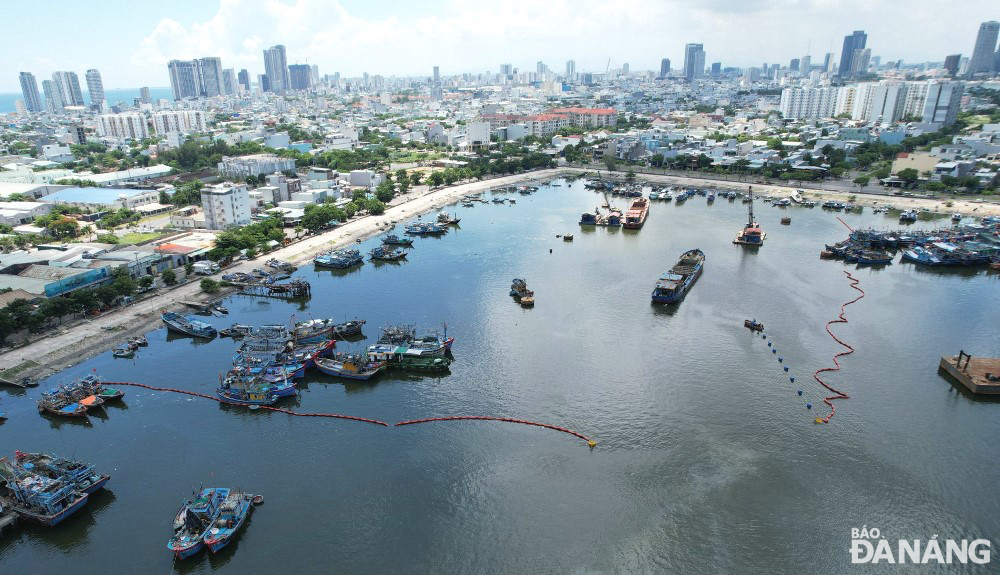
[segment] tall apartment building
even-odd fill
[[[686,79],[690,82],[703,78],[705,70],[705,52],[703,48],[703,44],[696,44],[692,43],[685,46],[684,72]]]
[[[223,82],[223,71],[220,57],[205,57],[195,61],[200,75],[201,96],[209,98],[219,96],[225,93]]]
[[[566,73],[565,77],[567,81],[573,81],[576,76],[576,65],[575,60],[568,60],[566,63]]]
[[[63,106],[84,106],[84,101],[78,77],[75,72],[61,71],[53,72],[53,81],[60,95]]]
[[[250,79],[248,71],[245,69],[241,69],[238,75],[238,84],[243,87],[244,92],[249,94],[251,90]]]
[[[246,185],[228,182],[203,188],[201,192],[202,205],[206,228],[213,230],[224,230],[230,228],[249,224],[251,220],[250,198]]]
[[[162,111],[153,114],[154,129],[157,134],[164,134],[174,132],[181,132],[185,133],[194,132],[202,132],[207,131],[207,125],[204,112],[197,110],[175,110],[173,111]]]
[[[973,51],[967,69],[967,74],[970,78],[976,74],[989,74],[995,71],[994,67],[995,55],[997,44],[998,34],[1000,34],[1000,22],[994,21],[988,21],[981,24],[978,31]]]
[[[947,72],[950,76],[954,77],[958,74],[961,57],[961,54],[955,54],[946,56],[943,67]]]
[[[960,104],[964,91],[964,84],[960,82],[933,82],[928,85],[922,117],[923,122],[941,123],[945,125],[950,125],[956,121]]]
[[[852,77],[852,73],[855,68],[853,61],[854,56],[857,50],[863,50],[866,46],[867,36],[863,30],[856,30],[851,35],[845,36],[843,44],[839,67],[839,75],[843,78],[847,78]]]
[[[669,75],[671,67],[671,61],[667,58],[663,58],[661,61],[659,76],[661,79],[665,78]]]
[[[171,60],[168,64],[168,68],[174,100],[181,100],[187,98],[195,98],[199,97],[202,91],[200,83],[200,75],[197,63],[193,60]]]
[[[45,111],[41,98],[36,80],[33,74],[26,72],[20,72],[19,78],[22,93],[27,111],[31,113],[39,113]]]
[[[142,114],[132,113],[125,113],[121,114],[105,114],[98,116],[98,122],[97,129],[99,135],[120,140],[141,140],[149,137],[149,132],[147,123],[145,118]]]
[[[277,93],[282,93],[290,89],[290,82],[287,61],[285,46],[281,45],[275,45],[263,51],[265,70],[265,74],[268,79],[269,91]]]
[[[303,64],[293,64],[288,67],[289,84],[287,89],[294,90],[308,90],[311,86],[311,70],[309,65]]]
[[[237,82],[234,68],[223,69],[223,94],[228,96],[236,93]]]
[[[59,114],[64,112],[64,106],[62,98],[56,82],[51,80],[44,80],[42,83],[43,91],[45,99],[45,109],[49,112],[55,114]]]
[[[100,72],[96,69],[88,69],[85,76],[92,109],[99,111],[103,111],[106,106],[105,95],[102,78]]]

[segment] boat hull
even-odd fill
[[[20,516],[24,518],[46,526],[55,526],[79,510],[88,501],[89,494],[83,494],[78,499],[57,514],[49,515],[45,515],[30,511],[26,509],[15,506],[12,507]]]

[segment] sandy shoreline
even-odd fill
[[[21,347],[0,352],[0,371],[10,371],[9,378],[16,381],[26,377],[35,380],[72,366],[111,349],[128,338],[151,331],[161,325],[160,312],[169,309],[190,311],[182,302],[189,301],[207,302],[234,293],[230,290],[213,296],[202,293],[198,279],[93,319],[85,320],[50,331],[48,335]],[[260,267],[265,260],[275,258],[300,264],[327,250],[352,245],[360,240],[385,232],[397,222],[432,211],[457,200],[464,195],[477,193],[495,187],[542,179],[549,179],[567,170],[552,169],[467,183],[434,190],[413,191],[392,201],[385,213],[379,216],[365,216],[353,219],[332,230],[302,240],[252,260],[244,261],[226,269],[226,273],[247,272]]]

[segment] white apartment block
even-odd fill
[[[251,223],[251,216],[250,197],[246,185],[228,182],[204,188],[201,193],[205,225],[206,229],[215,230],[223,230],[233,227],[245,225]]]
[[[165,134],[175,132],[181,132],[185,133],[196,132],[202,132],[207,130],[207,126],[204,112],[197,110],[178,110],[174,111],[165,111],[154,113],[153,116],[154,128],[157,134]]]
[[[106,114],[98,116],[98,124],[97,129],[99,135],[120,140],[141,140],[149,137],[148,125],[144,116],[140,114],[130,113],[124,113],[122,114]]]
[[[827,118],[835,115],[838,92],[838,88],[787,88],[782,91],[779,110],[785,118],[797,119],[804,118]]]
[[[257,176],[295,170],[295,159],[283,158],[273,154],[255,154],[239,157],[223,157],[217,167],[221,177],[237,181],[244,181],[249,175]]]

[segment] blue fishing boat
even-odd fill
[[[195,554],[204,547],[204,540],[219,514],[221,504],[230,494],[230,488],[204,488],[192,499],[184,503],[176,515],[173,523],[174,533],[167,545],[167,549],[171,551],[177,559],[185,559]]]
[[[48,477],[16,466],[5,457],[0,460],[0,494],[9,504],[11,509],[16,512],[23,518],[31,520],[47,526],[55,526],[77,511],[87,502],[89,495],[78,490],[72,483],[56,478]]]
[[[678,262],[667,272],[661,276],[655,285],[651,297],[654,303],[672,303],[680,301],[702,273],[705,257],[702,251],[697,248],[684,253]]]
[[[891,264],[893,260],[893,256],[888,252],[876,250],[860,250],[857,254],[857,263],[863,265],[882,265]]]
[[[174,312],[162,312],[161,318],[168,330],[185,335],[200,338],[211,339],[217,336],[217,332],[215,328],[208,324],[182,315]]]
[[[89,495],[102,488],[110,479],[110,475],[97,473],[93,466],[83,462],[71,460],[44,453],[32,453],[15,451],[14,464],[24,470],[50,478],[60,480],[72,485],[78,490]]]
[[[320,255],[313,259],[315,266],[343,269],[349,268],[363,263],[364,257],[358,250],[349,249],[333,250]]]
[[[281,397],[272,390],[271,386],[264,383],[247,383],[224,380],[222,385],[217,390],[217,394],[222,402],[236,405],[253,406],[271,406]]]
[[[370,258],[375,261],[397,261],[406,258],[407,252],[403,250],[383,247],[382,245],[373,249],[370,253]]]
[[[228,545],[238,534],[245,524],[253,507],[254,495],[248,494],[232,490],[220,505],[220,510],[204,539],[204,543],[212,553],[216,553]]]
[[[426,223],[418,222],[405,227],[405,233],[411,235],[439,235],[444,233],[447,231],[447,227],[434,223]]]
[[[929,250],[920,246],[912,246],[911,248],[902,252],[902,260],[911,262],[922,265],[934,266],[941,265],[942,263],[941,259],[935,254]]]

